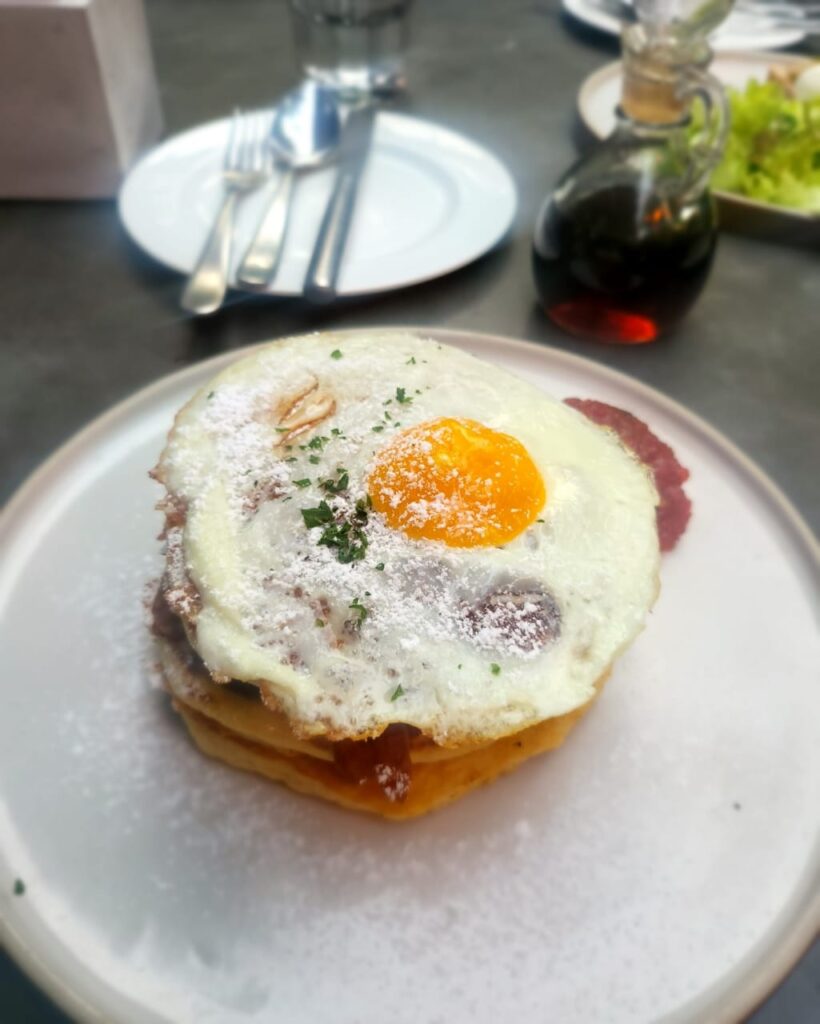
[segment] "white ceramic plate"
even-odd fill
[[[487,336],[437,331],[433,334],[519,373],[557,396],[595,396],[635,411],[671,443],[690,470],[694,515],[689,531],[662,567],[662,593],[646,630],[619,664],[599,703],[563,747],[437,814],[401,826],[356,816],[207,760],[195,749],[151,679],[152,654],[140,601],[158,569],[158,488],[147,478],[176,408],[236,352],[159,381],[102,417],[55,455],[13,499],[0,526],[0,642],[4,667],[0,744],[0,935],[14,956],[65,1007],[83,1021],[345,1024],[384,1021],[495,1024],[514,1006],[520,1019],[613,1023],[736,1021],[784,976],[820,924],[820,652],[812,614],[820,572],[808,530],[772,484],[726,441],[680,406],[625,376],[557,350]],[[24,896],[11,895],[17,877],[27,885]]]
[[[394,113],[380,113],[375,124],[371,152],[365,166],[339,282],[340,295],[364,294],[410,285],[448,273],[472,261],[493,247],[509,228],[516,210],[516,188],[508,171],[493,155],[467,138],[430,122]],[[220,169],[230,121],[222,120],[203,125],[169,139],[139,162],[128,175],[119,194],[119,213],[132,238],[154,258],[186,274],[192,271],[216,215],[221,194]],[[322,215],[333,185],[336,169],[330,166],[301,175],[296,187],[285,255],[270,293],[285,295],[300,294]],[[241,201],[236,221],[232,277],[261,217],[271,193],[262,188]]]
[[[716,190],[715,194],[721,202],[724,222],[737,227],[749,226],[767,233],[782,233],[786,238],[797,237],[816,240],[820,235],[820,217],[801,211],[766,203],[733,193]],[[608,136],[615,126],[615,111],[620,100],[622,77],[622,66],[620,60],[604,66],[586,78],[579,91],[578,106],[580,117],[588,129],[599,138]],[[803,65],[806,58],[787,54],[763,53],[718,53],[711,66],[711,70],[720,81],[737,89],[743,89],[750,80],[765,81],[771,66]]]
[[[734,11],[711,37],[711,44],[717,50],[754,50],[777,49],[794,45],[805,38],[805,33],[795,29],[779,27],[767,18]],[[561,0],[565,11],[582,22],[609,34],[620,35],[624,21],[613,13],[605,9],[593,0]]]

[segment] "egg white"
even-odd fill
[[[183,544],[188,571],[202,599],[193,642],[212,674],[257,683],[288,715],[298,735],[336,738],[375,735],[396,720],[415,726],[444,745],[500,736],[581,706],[593,696],[596,681],[639,632],[657,593],[659,554],[655,518],[657,496],[649,474],[613,435],[523,380],[456,349],[414,335],[366,333],[300,337],[264,346],[225,370],[201,389],[177,417],[158,471],[169,491],[188,504]],[[368,471],[376,452],[403,428],[444,416],[471,418],[520,440],[544,478],[548,499],[536,523],[503,547],[453,548],[439,542],[408,539],[371,510],[365,530],[369,542],[364,559],[341,564],[334,549],[317,544],[321,531],[306,528],[302,511],[329,497],[318,482],[348,473],[350,502],[366,496]],[[467,635],[455,610],[495,588],[523,581],[546,590],[561,609],[560,637],[532,651]],[[276,411],[315,382],[336,401],[334,413],[284,447]],[[308,447],[315,437],[329,438],[317,447]]]

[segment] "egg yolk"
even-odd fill
[[[470,419],[440,418],[403,431],[377,453],[369,479],[369,492],[374,508],[383,515],[388,525],[414,539],[439,540],[453,547],[495,546],[513,540],[533,522],[545,504],[546,492],[543,479],[524,446],[515,438]]]

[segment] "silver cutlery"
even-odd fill
[[[276,108],[269,138],[269,145],[280,172],[272,197],[237,272],[237,282],[249,288],[263,290],[274,280],[284,248],[295,183],[299,173],[323,164],[333,156],[339,141],[340,123],[337,95],[335,91],[308,81],[285,96]]]
[[[223,197],[218,214],[195,267],[186,285],[181,300],[182,309],[195,314],[208,314],[219,308],[225,296],[230,268],[234,212],[238,199],[261,185],[270,176],[272,160],[267,141],[270,125],[270,113],[244,113],[235,110],[230,124],[222,171]]]
[[[331,196],[326,207],[303,286],[303,295],[313,302],[327,302],[337,297],[337,285],[346,243],[353,217],[359,184],[368,156],[374,123],[377,112],[375,106],[366,105],[351,109],[345,120],[339,151],[339,167]]]

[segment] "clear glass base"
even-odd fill
[[[334,4],[308,3],[304,0],[292,0],[291,12],[297,51],[306,74],[321,84],[340,91],[343,95],[380,94],[393,94],[405,88],[404,52],[407,41],[409,4],[406,0],[383,0],[337,11]]]

